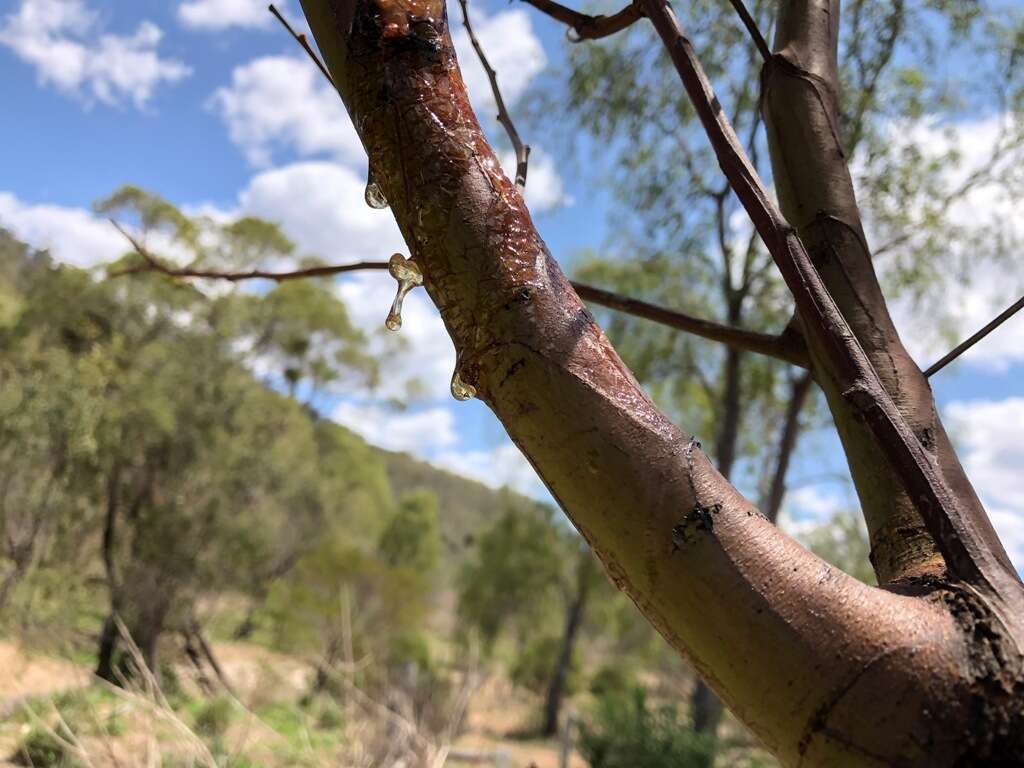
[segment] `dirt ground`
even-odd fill
[[[466,728],[454,744],[446,765],[494,765],[500,768],[559,768],[559,742],[526,739],[519,736],[536,710],[537,703],[514,689],[505,679],[491,678],[476,690],[469,702]],[[12,755],[27,726],[13,724],[11,718],[28,698],[50,695],[89,685],[93,675],[87,667],[64,660],[32,653],[11,643],[0,641],[0,768],[14,766],[6,760]],[[214,645],[215,653],[229,681],[242,700],[256,702],[263,698],[287,697],[308,689],[310,668],[301,661],[258,646],[241,643],[222,643]],[[116,763],[126,767],[144,764],[147,747],[141,734],[129,732],[115,739]],[[569,768],[586,768],[586,764],[577,756],[572,755]]]

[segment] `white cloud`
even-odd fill
[[[364,202],[364,177],[344,166],[327,162],[304,162],[258,173],[240,193],[236,207],[226,211],[205,204],[192,210],[224,220],[243,214],[255,215],[277,222],[288,236],[298,244],[300,253],[314,255],[328,262],[386,261],[393,252],[409,253],[390,211],[370,209]],[[383,331],[383,323],[395,294],[396,282],[383,270],[347,274],[338,281],[338,292],[355,324],[368,335],[371,351],[386,362],[383,380],[374,396],[405,398],[414,384],[419,395],[429,398],[448,398],[450,379],[455,363],[455,351],[439,314],[422,289],[416,289],[406,298],[403,310],[403,326],[397,334]]]
[[[216,90],[208,104],[225,121],[230,137],[254,166],[269,166],[280,153],[292,152],[301,157],[327,158],[354,165],[362,174],[366,160],[364,151],[338,95],[309,61],[301,56],[270,56],[254,60],[233,70],[230,84]],[[547,63],[543,47],[533,31],[529,15],[522,10],[503,12],[490,17],[475,13],[475,29],[498,75],[505,101],[511,109]],[[495,103],[488,79],[461,25],[453,36],[471,100],[488,132],[504,141],[504,133],[494,120]],[[532,210],[541,212],[568,202],[553,159],[535,146],[531,158],[526,196]],[[192,0],[179,9],[183,15],[186,8],[209,24],[254,19],[257,10],[248,11],[249,4],[240,0]],[[503,152],[503,166],[510,175],[514,174],[515,162],[511,152]]]
[[[351,121],[337,93],[308,60],[290,56],[271,56],[257,59],[234,69],[230,85],[216,90],[209,103],[225,122],[232,142],[239,146],[253,165],[261,166],[270,165],[275,150],[291,150],[302,156],[324,156],[356,163],[365,163],[365,154]]]
[[[446,407],[435,407],[420,411],[408,412],[390,410],[379,406],[345,402],[336,407],[332,414],[334,420],[356,432],[372,444],[389,450],[410,452],[423,456],[435,450],[452,448],[458,441],[452,412]]]
[[[97,218],[84,209],[43,204],[37,205],[24,203],[10,193],[0,192],[0,225],[12,232],[15,236],[39,249],[48,249],[54,259],[81,267],[89,267],[101,262],[112,260],[126,251],[125,240],[108,222]]]
[[[547,490],[528,461],[513,443],[506,442],[491,450],[483,451],[445,451],[431,459],[431,463],[457,473],[477,480],[493,488],[509,487],[518,492],[534,498],[550,499]]]
[[[161,57],[156,49],[163,35],[158,26],[144,20],[133,34],[125,36],[103,33],[96,14],[81,0],[22,0],[18,10],[6,16],[0,24],[0,44],[7,46],[20,58],[34,67],[41,82],[54,84],[60,91],[113,106],[127,100],[140,108],[147,103],[158,85],[177,82],[190,74],[190,69],[180,61]]]
[[[365,260],[386,260],[394,252],[405,251],[404,243],[390,210],[374,210],[364,203],[365,177],[344,166],[327,162],[305,162],[290,165],[257,174],[239,195],[239,206],[242,212],[279,222],[287,234],[305,250],[332,262],[343,262]]]
[[[1024,470],[1024,444],[1020,439],[1021,429],[1024,424],[1024,398],[1009,398],[1001,401],[960,401],[951,403],[944,409],[954,440],[961,449],[961,457],[970,478],[987,505],[990,516],[1014,564],[1019,568],[1024,568],[1024,484],[1020,483]]]
[[[890,302],[890,310],[903,339],[913,357],[922,365],[931,364],[951,347],[948,331],[953,329],[957,342],[982,327],[1024,291],[1024,279],[1014,276],[1008,265],[993,259],[994,247],[1005,236],[1024,243],[1024,203],[999,183],[975,183],[942,214],[947,227],[986,233],[985,245],[966,244],[966,253],[958,253],[956,241],[948,244],[949,253],[940,254],[946,279],[935,291],[941,291],[941,317],[914,305],[908,296]],[[1009,120],[1001,114],[970,122],[948,125],[933,123],[909,127],[895,124],[888,129],[893,147],[915,147],[927,157],[941,160],[954,151],[959,155],[954,162],[943,161],[940,186],[950,192],[961,188],[970,177],[980,171],[1003,170],[1007,160],[993,164],[992,155]],[[1012,320],[962,357],[965,363],[995,372],[1005,371],[1011,363],[1024,361],[1024,346],[1017,343],[1021,326]],[[883,287],[890,281],[886,273],[900,257],[899,247],[892,254],[881,257],[879,265]],[[866,223],[870,243],[880,247],[889,236],[907,236],[903,231],[882,235],[873,231],[869,213]],[[970,280],[960,280],[955,272],[958,262],[969,262]],[[853,165],[855,177],[874,172],[859,157]],[[906,202],[911,223],[918,217],[913,207],[921,203],[912,199]],[[909,224],[911,241],[918,235]]]
[[[273,21],[265,0],[188,0],[179,5],[177,14],[181,23],[189,28],[211,31],[221,30],[232,27],[253,28],[265,28]],[[278,10],[287,11],[283,6]]]

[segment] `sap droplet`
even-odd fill
[[[453,375],[451,382],[451,393],[454,398],[459,401],[466,401],[475,397],[477,393],[475,387],[468,383],[463,381],[458,370],[456,370]]]
[[[385,322],[385,327],[391,331],[398,331],[402,326],[401,312],[405,296],[415,287],[423,284],[423,276],[417,264],[411,259],[407,259],[400,254],[394,253],[389,261],[389,273],[395,278],[398,283],[397,293]]]
[[[379,210],[387,208],[389,204],[381,188],[371,167],[368,171],[367,182],[364,195],[365,202],[369,207]]]

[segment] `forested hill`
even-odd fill
[[[437,497],[442,514],[438,524],[447,550],[454,553],[470,549],[481,532],[492,524],[501,513],[510,509],[534,509],[546,506],[508,489],[495,490],[482,483],[434,466],[407,454],[375,449],[382,455],[392,488],[398,496],[419,488],[429,488]]]
[[[240,523],[249,527],[275,525],[274,507],[279,503],[296,535],[313,536],[321,525],[346,524],[354,541],[372,542],[404,496],[426,489],[436,500],[436,533],[445,551],[444,568],[458,567],[481,531],[504,510],[536,508],[538,503],[507,490],[497,490],[403,454],[378,449],[337,423],[314,417],[286,394],[290,386],[309,381],[338,389],[361,377],[372,377],[375,362],[362,355],[361,342],[328,284],[283,285],[264,294],[240,293],[210,299],[190,288],[153,275],[98,279],[73,267],[56,265],[46,252],[36,252],[0,229],[0,374],[9,393],[20,389],[21,423],[8,422],[6,438],[12,451],[27,432],[40,441],[40,467],[51,444],[82,446],[78,478],[63,465],[61,481],[69,483],[67,501],[101,508],[106,494],[96,477],[125,463],[114,455],[123,448],[141,466],[148,450],[171,486],[180,481],[179,473],[230,471],[217,462],[249,459],[242,441],[250,430],[281,446],[282,456],[259,454],[267,474],[287,473],[290,457],[312,452],[320,499],[312,500],[298,487],[285,491],[280,485],[263,489],[264,519]],[[264,414],[241,423],[253,410],[240,409],[235,417],[212,421],[201,413],[207,407],[225,417],[235,397],[240,402],[274,404],[281,416],[276,424],[266,423]],[[338,352],[332,360],[307,339],[327,335]],[[79,419],[80,435],[57,427],[53,418]],[[216,457],[202,454],[196,443],[222,441]],[[297,540],[281,556],[286,564],[305,548]],[[180,438],[193,429],[191,441],[159,436],[173,424]],[[200,372],[184,358],[200,353],[207,364]],[[96,534],[102,521],[87,514],[88,533]],[[275,385],[260,384],[250,371],[257,368]],[[230,487],[219,504],[230,515]],[[119,435],[105,445],[103,429]],[[309,465],[292,476],[307,476]],[[245,504],[234,511],[246,516]],[[174,518],[166,508],[162,519]]]

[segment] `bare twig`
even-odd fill
[[[986,523],[968,513],[887,393],[871,363],[828,290],[798,235],[776,206],[743,149],[690,42],[666,0],[641,0],[671,59],[710,140],[723,172],[751,219],[793,295],[808,332],[814,334],[844,397],[862,418],[916,506],[951,572],[984,593],[1012,635],[1024,634],[1024,625],[1001,596],[1012,596],[1011,603],[1021,595],[1019,578],[990,545],[983,529]]]
[[[131,244],[135,252],[143,259],[144,263],[109,272],[110,277],[117,277],[148,272],[157,272],[173,278],[186,279],[209,279],[236,282],[257,279],[265,279],[280,283],[292,280],[333,276],[342,273],[360,270],[388,270],[388,262],[367,261],[338,265],[323,265],[289,271],[252,270],[239,272],[190,268],[180,268],[169,265],[155,256],[136,238],[112,218],[111,223]]]
[[[1024,307],[1024,297],[1021,297],[991,321],[926,369],[923,375],[930,377],[944,368],[983,339]]]
[[[744,4],[743,0],[729,0],[732,5],[751,38],[764,61],[768,61],[771,57],[771,51],[758,27],[756,22]]]
[[[552,0],[523,0],[552,18],[568,26],[575,36],[570,36],[570,40],[577,42],[602,38],[622,31],[643,17],[643,11],[637,2],[632,3],[611,16],[583,14]]]
[[[774,335],[737,328],[703,319],[572,280],[572,286],[580,297],[586,301],[695,335],[708,340],[777,359],[805,368],[809,366],[806,349],[799,337],[793,334]],[[348,272],[364,270],[387,271],[389,264],[384,261],[368,261],[337,265],[325,265],[290,271],[249,270],[237,272],[174,267],[157,258],[136,238],[115,221],[110,221],[129,242],[137,254],[143,259],[143,263],[110,272],[111,277],[153,272],[177,279],[211,279],[235,283],[256,279],[264,279],[280,283],[300,279],[328,277]]]
[[[334,81],[326,67],[311,47],[305,34],[296,32],[290,24],[273,4],[269,4],[268,9],[305,51],[331,85],[336,89]]]
[[[515,181],[517,187],[521,190],[525,189],[530,151],[529,145],[524,144],[508,111],[498,84],[496,72],[489,62],[471,24],[466,0],[459,0],[463,19],[463,23],[471,43],[488,78],[497,108],[497,120],[504,128],[514,149],[517,163]]]

